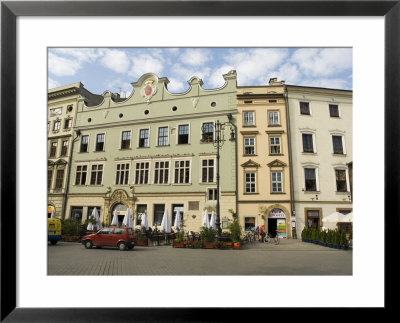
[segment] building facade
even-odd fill
[[[277,234],[283,237],[291,237],[291,184],[289,166],[289,154],[284,82],[274,78],[269,81],[269,86],[253,86],[237,87],[238,106],[238,214],[244,230],[248,230],[264,224],[264,230],[273,236]]]
[[[218,89],[208,90],[202,88],[202,80],[194,76],[188,81],[190,87],[185,93],[175,94],[168,91],[168,80],[151,73],[145,74],[136,82],[132,84],[134,90],[129,98],[122,99],[107,91],[103,94],[101,103],[95,105],[85,104],[84,98],[79,98],[75,126],[75,131],[79,137],[73,149],[72,162],[72,169],[66,208],[68,217],[83,221],[87,219],[94,207],[98,208],[102,222],[109,225],[115,210],[121,222],[128,207],[134,214],[134,225],[141,224],[141,216],[146,212],[150,226],[160,225],[164,211],[167,210],[173,222],[177,210],[182,214],[185,230],[198,231],[201,226],[202,216],[205,209],[215,210],[217,195],[217,156],[214,144],[215,134],[214,128],[216,121],[236,123],[236,72],[232,71],[224,75],[225,85]],[[225,140],[220,150],[220,215],[222,228],[227,227],[227,222],[231,217],[230,209],[236,211],[236,141]]]
[[[352,211],[351,182],[349,176],[352,176],[352,91],[286,85],[287,101],[289,114],[291,155],[292,163],[293,210],[295,214],[297,232],[301,232],[304,227],[314,227],[321,229],[324,225],[324,218],[335,212],[347,213]],[[349,174],[349,163],[351,167]]]
[[[48,186],[48,217],[54,211],[56,217],[60,218],[64,217],[64,212],[67,193],[67,185],[70,169],[71,147],[73,143],[73,129],[76,116],[78,97],[84,98],[87,102],[94,103],[99,102],[99,96],[94,95],[85,89],[82,83],[78,82],[72,84],[55,88],[48,90],[48,126],[47,130],[48,136]]]

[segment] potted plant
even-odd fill
[[[215,230],[212,228],[202,227],[200,232],[200,236],[202,241],[203,248],[210,249],[214,248],[214,246],[213,242],[215,241],[217,233],[217,230]]]
[[[301,233],[302,242],[305,242],[306,240],[306,231],[307,231],[306,227],[304,227]]]
[[[231,234],[233,245],[233,249],[241,249],[241,235],[242,229],[239,223],[237,215],[233,210],[229,210],[231,213],[233,217],[233,221],[229,224],[228,228]]]
[[[66,242],[80,242],[82,228],[82,224],[79,222],[73,219],[67,219],[62,221],[61,227],[62,231],[61,236],[62,234],[62,240]]]
[[[340,247],[339,248],[340,240],[340,233],[336,228],[334,232],[333,236],[334,234],[333,246],[335,249],[339,249]]]
[[[340,243],[341,249],[346,250],[348,249],[348,242],[347,240],[345,231],[341,231],[340,238]]]
[[[148,246],[148,239],[146,233],[142,230],[135,230],[136,240],[136,245],[139,246]]]
[[[181,230],[176,233],[175,238],[173,241],[173,247],[176,248],[183,248],[185,247],[184,240],[184,232],[185,231]]]

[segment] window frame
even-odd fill
[[[344,136],[343,134],[335,133],[331,133],[332,150],[332,154],[340,156],[346,155],[345,143]],[[335,152],[334,137],[339,137],[341,138],[342,152],[343,153],[339,153]]]
[[[189,121],[188,123],[184,123],[178,124],[176,126],[176,145],[183,145],[190,144],[191,140],[191,125]],[[188,142],[186,143],[179,143],[179,138],[180,136],[179,131],[179,127],[181,126],[185,126],[187,125],[188,127]]]
[[[211,121],[203,121],[201,122],[200,133],[201,142],[206,143],[210,143],[214,142],[215,138],[215,124],[216,124],[215,120]],[[213,129],[212,134],[212,138],[211,140],[207,139],[207,141],[204,136],[206,135],[203,132],[204,123],[205,124],[212,124]],[[207,134],[209,134],[208,132]]]
[[[207,195],[206,197],[207,201],[217,201],[218,188],[214,187],[211,187],[207,188]],[[210,192],[211,194],[214,199],[210,199]],[[214,193],[211,193],[212,192]]]
[[[299,100],[299,115],[306,116],[312,116],[311,102],[306,100]],[[302,113],[301,107],[301,103],[306,103],[308,104],[308,108],[309,112],[308,114]]]
[[[169,125],[162,125],[157,127],[157,147],[162,147],[169,146],[170,137],[169,130]],[[162,128],[167,128],[166,132],[166,136],[160,137],[160,129]],[[166,138],[166,143],[162,145],[160,145],[160,138]]]
[[[337,166],[333,168],[334,174],[334,181],[335,193],[344,194],[348,194],[350,193],[350,189],[349,184],[350,186],[349,179],[348,168],[347,168],[344,166]],[[346,184],[345,182],[346,191],[338,191],[337,180],[336,172],[338,171],[344,171],[345,178]]]
[[[65,174],[65,168],[59,168],[61,169],[56,169],[55,176],[54,190],[62,190],[64,186]],[[58,177],[60,171],[62,171],[62,175],[61,182],[59,177],[59,175]],[[58,186],[58,183],[60,183],[60,186]]]
[[[284,193],[284,172],[280,170],[271,170],[270,173],[270,180],[271,186],[270,184],[271,193]],[[273,173],[280,173],[280,177],[281,177],[280,181],[276,180],[274,182],[273,177]],[[280,184],[281,191],[274,191],[273,188],[273,184],[275,183]]]
[[[171,178],[171,160],[169,159],[156,159],[158,160],[154,160],[153,170],[152,173],[153,175],[152,180],[152,184],[157,185],[166,185],[170,184]],[[163,171],[163,174],[164,182],[162,183],[159,182],[160,176],[160,171]],[[157,167],[159,168],[156,167],[156,163],[162,163],[160,162],[164,162],[164,166],[163,168]],[[168,179],[165,183],[165,172],[169,173],[168,174]],[[158,182],[156,182],[156,172],[157,170],[159,171],[158,176]],[[165,167],[165,163],[168,162],[168,168]]]
[[[242,112],[242,121],[243,127],[252,127],[256,126],[256,118],[255,111],[253,110],[247,110]],[[252,124],[248,124],[245,122],[246,118],[245,115],[249,113],[253,114],[252,115],[253,121],[252,119],[253,123]]]
[[[135,160],[133,164],[134,164],[134,177],[133,181],[134,185],[148,185],[152,182],[150,182],[151,170],[151,161],[149,160]],[[143,183],[140,183],[140,179],[141,177],[140,173],[141,169],[137,169],[137,165],[142,163],[146,164],[148,164],[147,173],[147,181],[146,183],[143,179]],[[146,166],[144,169],[144,173],[143,174],[145,180],[146,176],[145,177],[146,170]],[[138,174],[137,171],[139,171],[139,177],[136,175]]]
[[[137,148],[150,148],[150,127],[146,128],[139,128],[138,131],[138,135]],[[148,141],[147,144],[149,145],[140,146],[140,140],[144,138],[141,138],[141,131],[143,130],[147,130],[148,135],[147,140]]]
[[[74,185],[77,186],[85,186],[87,185],[89,169],[89,164],[87,163],[83,163],[81,164],[76,164],[75,171],[75,176]],[[80,174],[80,179],[78,185],[77,183],[78,171]],[[82,184],[82,174],[85,173],[85,180]],[[78,167],[86,167],[86,170],[78,170]]]
[[[69,141],[67,138],[66,140],[62,140],[62,142],[60,156],[64,157],[68,156],[68,153]],[[66,145],[64,144],[67,143]]]
[[[56,158],[57,156],[58,145],[58,141],[51,141],[50,143],[50,147],[49,158]],[[54,150],[54,155],[53,153]]]
[[[105,150],[106,133],[107,132],[102,132],[100,133],[96,133],[96,137],[94,149],[94,152],[104,152]],[[103,139],[104,137],[102,144],[102,149],[100,150],[96,149],[98,148],[99,140],[98,142],[98,137],[99,135],[103,135]]]
[[[177,185],[187,185],[192,184],[192,175],[191,177],[192,169],[192,159],[190,158],[174,158],[176,159],[172,159],[173,167],[173,177],[172,184]],[[175,164],[176,162],[180,162],[184,160],[185,164],[183,168],[186,169],[186,164],[187,160],[189,163],[189,167],[188,165],[189,171],[189,177],[188,182],[184,181],[185,182],[177,182],[175,181],[176,177],[175,175],[176,173],[176,169],[177,169]],[[184,171],[185,173],[184,178],[186,178],[186,172]],[[178,169],[182,169],[180,165]],[[178,177],[179,179],[180,177],[180,173]]]
[[[267,111],[268,119],[268,126],[278,126],[282,125],[280,123],[280,111],[278,110],[269,110]],[[270,123],[270,114],[272,113],[276,113],[277,115],[277,123]],[[275,119],[274,117],[273,119]]]
[[[81,138],[80,142],[79,151],[81,153],[87,153],[89,150],[89,139],[90,135],[89,134],[87,135],[82,135]],[[87,143],[84,145],[86,145],[86,149],[84,152],[82,149],[82,142],[83,138],[86,138],[87,136]]]
[[[244,194],[256,194],[258,193],[257,184],[257,171],[244,171]],[[247,184],[253,184],[253,181],[247,182],[247,176],[245,176],[249,174],[254,174],[254,192],[248,191],[247,190]]]
[[[199,183],[207,184],[216,183],[216,156],[204,156],[199,159],[200,161],[200,174]],[[207,181],[203,181],[203,170],[204,166],[207,170]],[[208,160],[213,160],[213,165],[211,166],[208,165],[208,161],[206,166],[203,165],[203,161],[206,161],[204,160],[210,161]],[[213,181],[209,181],[209,176],[210,174],[208,169],[212,167],[213,169],[212,173],[213,179],[212,177]]]
[[[128,130],[123,130],[121,131],[120,144],[120,149],[123,150],[132,149],[132,130],[130,129]],[[129,133],[129,147],[123,147],[123,143],[127,141],[128,140],[124,140],[124,133]]]
[[[72,127],[72,120],[73,118],[72,117],[68,117],[64,119],[64,129],[66,130],[70,130]],[[67,121],[68,123],[68,128],[66,125]]]
[[[98,185],[102,185],[103,184],[104,172],[104,163],[93,163],[91,164],[90,165],[90,177],[88,186],[89,185],[94,186]],[[94,184],[92,184],[93,173],[95,172],[96,174],[96,179]],[[99,170],[98,169],[94,171],[93,169],[94,165],[96,167],[101,166],[102,168],[103,169]],[[101,174],[101,179],[100,183],[96,183],[98,182],[99,171]]]
[[[319,182],[319,168],[315,166],[309,165],[305,165],[303,168],[303,191],[306,193],[311,193],[318,192],[320,191]],[[306,180],[306,169],[314,169],[315,179],[315,186],[316,190],[307,190]]]
[[[333,103],[329,103],[328,106],[329,117],[332,118],[341,118],[341,115],[340,108],[339,104]],[[337,108],[338,115],[336,116],[332,116],[331,111],[331,106],[336,106]]]
[[[115,164],[115,170],[114,185],[119,186],[125,185],[129,185],[130,181],[131,166],[132,166],[130,161],[117,161]],[[129,170],[123,169],[124,170],[120,169],[118,170],[118,165],[124,165],[124,166],[128,165],[129,166]],[[124,182],[126,181],[126,183],[117,183],[120,182],[121,182],[121,177],[122,179],[121,173],[125,174],[124,175]],[[120,174],[118,180],[117,182],[117,178],[118,173]],[[126,177],[126,173],[127,171],[127,175]]]
[[[55,121],[54,119],[52,130],[54,132],[59,132],[61,128],[61,121],[60,119],[56,119]],[[58,125],[57,129],[56,130],[56,125]]]
[[[271,135],[268,137],[269,145],[269,155],[282,155],[282,136],[280,135]],[[278,138],[279,140],[279,152],[278,153],[272,152],[272,147],[278,146],[278,145],[274,144],[273,146],[271,143],[271,139],[274,138]]]
[[[255,156],[256,154],[256,137],[254,136],[244,136],[243,139],[243,155],[246,156]],[[253,139],[254,143],[253,146],[249,145],[246,145],[246,139]],[[250,154],[246,153],[246,148],[248,148],[249,147],[253,147],[253,154]]]
[[[301,141],[302,153],[305,154],[316,154],[317,150],[316,151],[315,134],[316,133],[304,131],[302,132],[301,133]],[[312,147],[313,151],[312,152],[304,151],[304,142],[303,135],[311,135],[311,141],[313,146]]]

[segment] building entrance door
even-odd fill
[[[272,209],[268,215],[268,232],[271,237],[275,237],[278,234],[280,238],[281,237],[286,237],[286,216],[283,210],[282,210],[278,208],[274,208],[276,209]]]
[[[121,203],[118,203],[113,206],[111,214],[111,219],[112,219],[114,212],[115,211],[116,211],[118,218],[119,226],[121,226],[125,215],[126,214],[127,206]]]

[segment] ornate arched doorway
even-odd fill
[[[266,209],[264,214],[265,226],[265,231],[269,233],[273,238],[277,233],[281,237],[289,238],[291,235],[290,228],[287,223],[290,223],[290,214],[288,210],[284,206],[279,204],[274,204],[276,205],[272,205]]]
[[[118,217],[120,222],[122,222],[124,216],[127,208],[130,208],[132,215],[135,208],[134,202],[133,191],[133,187],[131,190],[132,196],[130,197],[127,192],[121,189],[118,189],[111,193],[111,189],[110,187],[105,200],[105,214],[106,216],[105,223],[110,224],[112,220],[113,214],[114,209],[116,209],[118,213]],[[120,220],[121,215],[122,219]]]
[[[119,226],[121,226],[128,207],[125,204],[121,203],[117,203],[113,205],[111,209],[112,211],[112,217],[114,214],[115,211],[118,217]]]

